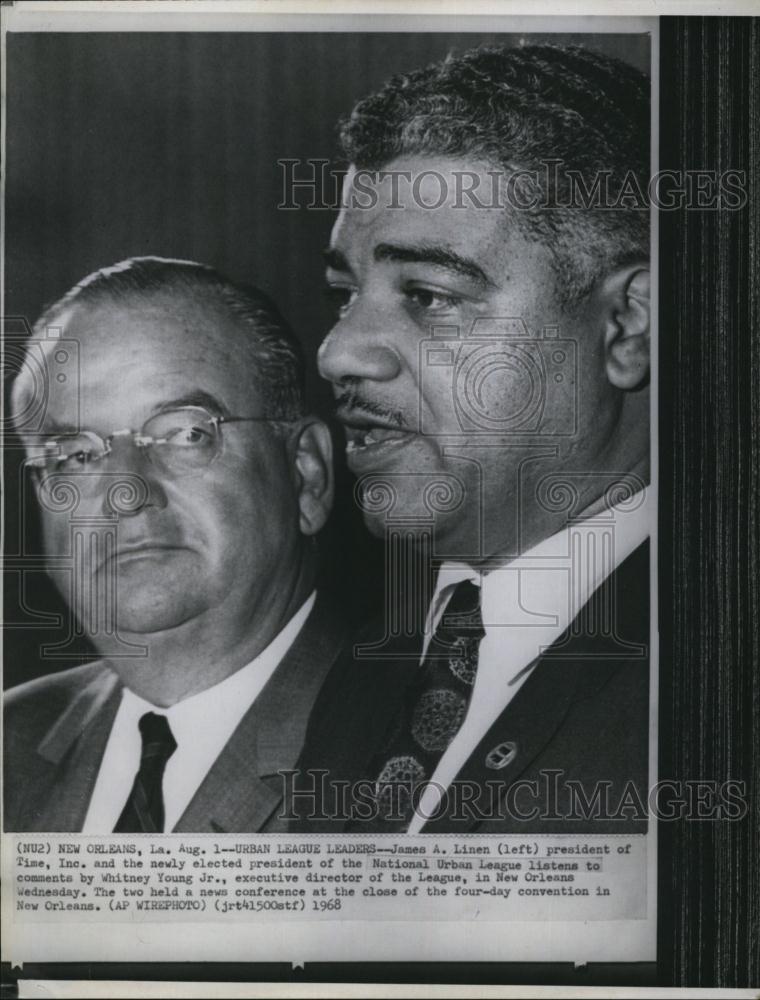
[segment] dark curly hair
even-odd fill
[[[507,172],[532,172],[542,179],[535,208],[516,211],[514,217],[527,235],[546,244],[552,251],[561,299],[566,301],[582,299],[601,276],[613,268],[649,257],[648,208],[635,198],[632,208],[623,198],[616,208],[571,203],[571,173],[579,176],[588,192],[602,175],[610,192],[620,192],[626,184],[646,193],[649,164],[650,95],[648,78],[629,64],[578,46],[539,45],[519,47],[479,47],[409,74],[393,77],[376,93],[361,100],[340,127],[341,145],[349,163],[373,171],[402,156],[416,155],[484,160]]]

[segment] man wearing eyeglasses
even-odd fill
[[[296,340],[270,301],[252,288],[233,284],[210,268],[188,262],[138,257],[90,275],[44,313],[35,328],[25,365],[13,386],[13,409],[39,504],[48,571],[102,659],[16,687],[6,696],[5,827],[12,831],[155,832],[231,832],[276,829],[282,789],[278,772],[296,761],[314,698],[342,643],[341,630],[316,594],[314,537],[329,516],[333,487],[329,430],[304,410],[302,361]],[[29,415],[36,410],[32,352],[41,352],[50,373],[43,421],[32,430]],[[79,355],[79,376],[54,377],[57,362],[75,344]]]

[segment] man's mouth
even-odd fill
[[[346,431],[346,457],[350,468],[357,473],[373,470],[376,464],[418,437],[416,431],[407,426],[402,414],[372,400],[367,400],[354,393],[347,392],[337,400],[336,415]]]
[[[177,547],[166,543],[146,541],[146,542],[135,543],[118,546],[114,553],[115,557],[141,556],[147,554],[153,555],[161,552],[174,551]]]
[[[147,559],[159,561],[170,557],[172,553],[179,551],[180,547],[157,540],[143,540],[145,541],[123,543],[114,547],[108,546],[103,553],[98,567],[99,569],[107,563],[115,562],[121,565],[129,562]]]
[[[396,446],[404,443],[410,439],[413,433],[403,428],[386,426],[381,424],[355,425],[345,423],[347,441],[346,450],[348,455],[358,451],[364,451],[381,446]]]

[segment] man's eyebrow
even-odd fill
[[[326,266],[333,270],[346,273],[351,273],[351,269],[344,254],[336,248],[332,247],[328,247],[323,252],[323,256]]]
[[[195,406],[207,409],[212,415],[223,416],[228,415],[226,407],[210,393],[200,389],[194,389],[179,397],[160,402],[153,408],[157,412],[163,412],[181,407]]]
[[[428,244],[408,245],[381,243],[375,247],[374,256],[376,261],[393,261],[407,263],[425,263],[444,268],[466,277],[485,287],[493,287],[494,283],[475,261],[461,255],[442,245]]]

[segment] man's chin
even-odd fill
[[[82,628],[92,639],[97,647],[100,637],[106,638],[110,634],[144,636],[174,630],[202,614],[207,608],[200,596],[188,588],[177,590],[167,587],[161,587],[159,582],[138,587],[129,585],[122,579],[112,599],[97,609],[76,607],[76,615]]]
[[[122,636],[149,636],[167,632],[177,629],[195,616],[173,609],[137,608],[119,609],[116,620],[117,631]]]
[[[429,558],[469,562],[482,558],[479,522],[476,516],[473,524],[464,523],[459,510],[432,510],[421,503],[420,495],[408,498],[399,496],[394,510],[370,511],[365,500],[363,512],[363,521],[368,532],[379,539],[402,539],[401,549],[395,542],[390,551],[399,555],[404,550],[410,554],[415,552]],[[450,494],[447,490],[445,497],[441,491],[439,498],[443,507],[450,498]]]

